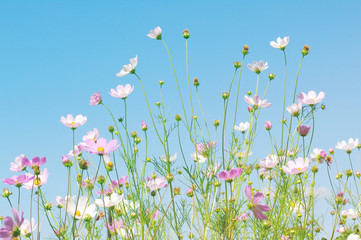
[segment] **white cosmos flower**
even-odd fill
[[[118,77],[122,77],[130,73],[135,73],[135,67],[137,66],[138,60],[137,56],[134,58],[130,59],[130,63],[127,65],[123,65],[123,66],[122,70],[118,73],[115,75]]]
[[[293,208],[291,207],[292,212],[296,214],[299,213],[303,213],[305,210],[303,204],[299,203],[297,203]]]
[[[177,160],[177,154],[176,152],[173,156],[169,156],[169,162],[173,162],[176,158]],[[166,163],[167,161],[166,156],[161,156],[161,160],[165,161]]]
[[[351,234],[347,237],[347,240],[359,240],[360,238],[360,236],[356,234],[353,233]]]
[[[350,208],[347,212],[347,217],[354,220],[358,218],[358,213],[352,209]]]
[[[248,64],[247,67],[252,71],[256,72],[258,74],[263,71],[267,69],[268,67],[268,63],[261,60],[262,61],[256,62],[258,61],[253,61],[253,63],[252,64]]]
[[[162,32],[161,28],[159,26],[157,27],[153,30],[150,30],[148,34],[146,35],[149,37],[153,39],[160,40],[161,40],[162,36],[161,37]]]
[[[132,92],[134,88],[134,85],[133,87],[129,84],[124,85],[126,86],[120,85],[119,84],[116,88],[116,91],[115,89],[111,89],[109,93],[112,97],[126,99]]]
[[[250,125],[249,122],[242,122],[237,126],[238,125],[234,126],[234,129],[237,131],[239,131],[243,133],[248,129]]]
[[[191,154],[191,158],[196,162],[202,163],[206,162],[207,158],[200,153],[199,152],[195,152]]]
[[[355,140],[352,138],[351,137],[348,141],[348,143],[344,142],[346,141],[344,140],[341,142],[337,142],[336,148],[339,149],[344,150],[348,153],[352,153],[350,152],[354,149],[360,144],[358,138],[355,139]]]
[[[100,207],[104,207],[104,203],[105,203],[105,207],[110,207],[115,205],[119,203],[123,198],[123,196],[118,194],[114,192],[109,196],[104,195],[104,200],[100,198],[95,200],[95,204],[96,204]]]
[[[299,114],[302,108],[302,103],[298,102],[300,103],[295,103],[287,107],[287,111],[292,115],[297,117]]]
[[[25,219],[21,226],[20,225],[20,229],[21,235],[22,235],[26,237],[30,237],[32,232],[34,232],[37,226],[36,222],[35,224],[35,220],[33,217],[31,220],[31,225],[29,221],[30,220]]]
[[[97,214],[96,207],[97,206],[93,203],[88,206],[88,197],[84,196],[83,196],[78,199],[78,204],[76,207],[76,201],[71,197],[66,197],[66,199],[68,206],[67,212],[72,216],[77,219],[92,218]]]
[[[273,41],[270,42],[270,45],[275,48],[277,48],[283,50],[284,50],[289,42],[289,36],[284,37],[282,40],[279,36],[277,39],[277,42]]]

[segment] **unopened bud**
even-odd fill
[[[304,48],[301,50],[301,54],[304,56],[308,55],[310,47],[309,49],[309,46],[305,45],[304,44]]]
[[[103,184],[105,183],[105,177],[101,175],[97,177],[97,182],[102,185]]]
[[[174,178],[174,176],[170,173],[168,173],[166,177],[166,178],[168,182],[172,182]]]
[[[175,120],[178,122],[182,120],[182,119],[181,115],[177,114],[175,116]]]
[[[241,63],[238,61],[234,61],[236,62],[233,62],[234,67],[237,69],[241,67]]]
[[[175,189],[174,187],[174,193],[175,195],[179,195],[180,193],[180,187],[176,187]]]
[[[242,53],[243,55],[247,55],[249,52],[248,53],[249,49],[249,46],[248,45],[244,45],[243,50],[242,48]]]
[[[183,32],[183,38],[188,39],[190,36],[189,30],[187,29],[186,28]]]
[[[217,127],[220,125],[220,121],[218,120],[214,120],[213,124],[216,128]]]
[[[229,93],[227,92],[223,92],[222,94],[222,98],[225,100],[229,98]]]
[[[275,74],[271,73],[269,73],[268,76],[269,80],[273,80],[275,78]]]
[[[109,126],[108,129],[109,132],[112,133],[114,132],[114,126]]]

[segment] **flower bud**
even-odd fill
[[[228,99],[230,94],[227,92],[223,92],[222,94],[222,98],[225,100]]]
[[[105,177],[101,175],[97,177],[97,182],[102,185],[103,184],[105,183]]]
[[[187,29],[186,28],[183,32],[183,38],[188,39],[190,36],[189,30]]]
[[[134,140],[135,143],[138,144],[141,142],[141,138],[137,137],[135,137]]]
[[[129,182],[127,180],[125,183],[125,188],[129,188]]]
[[[160,81],[157,83],[161,86],[164,85],[164,81]]]
[[[248,45],[244,45],[243,50],[242,48],[242,53],[244,56],[248,54],[249,52],[248,53],[249,49],[249,46]]]
[[[323,110],[327,107],[323,104],[321,106],[322,111]]]
[[[334,149],[333,148],[329,148],[329,152],[332,156],[334,153]]]
[[[309,46],[305,45],[304,44],[304,48],[301,50],[301,54],[304,56],[308,55],[310,47],[309,49]]]
[[[350,170],[346,170],[345,175],[348,177],[352,176],[353,172],[353,171],[349,169]]]
[[[118,118],[118,120],[120,123],[123,122],[123,118]]]
[[[259,170],[260,169],[260,165],[258,164],[256,164],[255,167],[256,170]]]
[[[34,173],[34,175],[38,176],[38,174],[39,176],[41,172],[39,166],[35,166],[33,167]]]
[[[275,78],[275,74],[271,73],[269,73],[268,76],[269,80],[273,80]]]
[[[182,174],[182,170],[180,168],[177,172],[179,175]]]
[[[112,162],[108,162],[106,165],[106,170],[109,172],[113,170],[113,163]]]
[[[62,162],[65,167],[70,167],[74,164],[72,162],[68,157],[69,156],[63,155],[62,158]]]
[[[44,209],[47,210],[51,210],[52,206],[53,205],[49,202],[48,202],[44,205]]]
[[[262,224],[264,228],[269,229],[272,225],[272,223],[268,220],[264,220]]]
[[[115,132],[114,131],[114,126],[110,125],[108,128],[108,131],[111,133]]]
[[[311,170],[313,173],[317,173],[318,171],[318,167],[317,166],[313,166]]]
[[[162,104],[160,102],[156,102],[156,106],[158,107]]]
[[[115,131],[114,135],[115,133],[115,135],[119,135],[119,131]]]
[[[131,133],[131,137],[133,138],[137,137],[137,133],[138,132],[134,131],[132,132]]]
[[[336,178],[337,179],[343,178],[342,177],[342,173],[338,172],[340,173],[337,173]]]
[[[148,156],[148,158],[146,158],[146,162],[151,162],[151,160]]]
[[[234,67],[237,69],[241,67],[241,63],[238,61],[234,61],[236,62],[233,62]]]
[[[250,113],[254,112],[254,108],[252,106],[248,106],[247,109]]]
[[[175,116],[175,120],[178,122],[182,120],[182,119],[181,115],[177,114]]]
[[[84,170],[88,169],[89,165],[90,165],[88,161],[84,159],[80,161],[79,164],[79,168],[83,170]]]
[[[193,197],[194,195],[193,189],[192,188],[188,188],[186,192],[187,196],[189,197]]]
[[[180,193],[180,187],[176,187],[175,189],[174,187],[174,193],[175,195],[179,195]]]
[[[143,131],[147,131],[148,129],[148,128],[147,124],[143,121],[142,120],[141,127]]]
[[[174,176],[170,173],[168,173],[166,177],[166,178],[168,182],[172,182],[174,178]]]
[[[82,181],[82,175],[81,174],[77,174],[76,181],[80,184]]]
[[[12,192],[8,189],[4,188],[3,191],[3,192],[2,196],[6,198],[8,198],[11,194],[12,196]]]
[[[193,239],[194,238],[194,234],[193,233],[189,233],[188,237],[190,238],[188,239]]]
[[[198,78],[194,78],[193,83],[194,86],[197,87],[200,85]]]
[[[217,127],[220,125],[220,121],[218,120],[214,120],[213,124],[216,128]]]
[[[359,178],[361,177],[361,173],[359,171],[355,171],[355,175],[358,179]]]
[[[272,122],[270,121],[266,121],[265,124],[265,128],[267,131],[271,130],[272,126]]]

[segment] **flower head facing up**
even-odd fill
[[[1,180],[6,184],[11,185],[15,185],[16,187],[20,187],[25,183],[26,183],[34,179],[35,177],[36,176],[31,176],[24,174],[25,175],[13,176],[12,178],[8,178]]]
[[[88,130],[87,135],[83,136],[83,138],[82,138],[84,142],[88,140],[89,139],[94,141],[95,143],[99,136],[99,130],[96,128],[94,128],[93,131],[89,131]]]
[[[119,143],[117,146],[117,141],[116,139],[110,140],[108,143],[107,140],[103,138],[99,138],[95,143],[93,140],[89,139],[85,141],[86,145],[85,147],[84,145],[84,150],[88,151],[93,154],[104,155],[116,150],[120,145]]]
[[[223,171],[218,174],[218,176],[219,178],[228,182],[231,182],[242,173],[242,169],[240,168],[231,168],[229,172],[226,170]]]
[[[295,103],[287,107],[287,111],[293,116],[297,117],[299,114],[302,108],[302,103],[298,102],[300,103]]]
[[[96,199],[94,203],[100,207],[111,207],[119,203],[123,198],[123,196],[116,193],[113,193],[109,196],[104,196],[104,199]],[[105,202],[105,206],[104,204]]]
[[[118,77],[122,77],[130,73],[130,74],[134,74],[135,72],[135,67],[137,66],[138,60],[137,56],[134,58],[130,59],[130,63],[127,65],[123,65],[123,66],[122,70],[118,73],[115,75]]]
[[[37,156],[35,158],[34,156],[30,162],[27,158],[23,158],[22,160],[22,164],[33,168],[36,167],[38,167],[45,164],[46,162],[46,157],[43,157],[41,158]]]
[[[354,233],[351,233],[347,238],[346,240],[360,240],[361,239],[359,235]]]
[[[31,178],[33,179],[23,184],[23,187],[27,189],[38,188],[38,187],[43,185],[47,183],[48,178],[49,174],[48,170],[45,168],[37,177]],[[33,177],[33,175],[29,173],[26,173],[26,174],[29,178]]]
[[[305,137],[308,133],[311,127],[312,126],[300,125],[297,127],[297,132],[303,137]]]
[[[21,233],[20,228],[24,221],[23,214],[23,210],[21,213],[21,217],[16,209],[12,208],[12,211],[14,218],[8,216],[3,219],[3,226],[0,230],[0,237],[1,239],[10,240],[17,239],[17,237],[19,237]]]
[[[309,91],[308,94],[306,94],[303,92],[300,93],[297,97],[299,102],[303,104],[308,104],[306,105],[312,106],[316,105],[316,104],[321,102],[325,96],[325,93],[322,91],[317,95],[315,91]]]
[[[309,164],[310,163],[309,158],[306,157],[305,159],[301,158],[298,158],[294,161],[288,161],[287,164],[287,168],[286,166],[282,166],[282,170],[287,174],[291,174],[291,175],[295,174],[299,174],[303,172],[307,171]]]
[[[249,122],[240,122],[240,123],[237,127],[237,125],[234,126],[234,130],[239,131],[243,133],[245,133],[247,129],[248,129],[250,125]]]
[[[336,148],[338,149],[345,150],[348,154],[352,152],[353,149],[357,148],[357,147],[360,143],[359,144],[359,140],[358,138],[354,139],[353,138],[349,138],[348,142],[346,144],[346,141],[344,140],[341,142],[337,142]]]
[[[263,71],[267,69],[268,67],[268,63],[261,60],[262,61],[256,62],[258,61],[253,61],[253,63],[252,64],[248,64],[247,66],[250,70],[256,72],[254,73],[258,74]]]
[[[149,37],[153,39],[160,40],[162,39],[162,30],[159,26],[154,29],[149,31],[150,32],[146,35]]]
[[[196,152],[195,152],[191,154],[191,158],[196,162],[203,163],[210,157],[213,152],[215,145],[216,147],[216,143],[215,141],[211,141],[207,143],[205,143],[201,142],[196,145]]]
[[[146,186],[150,191],[159,190],[168,186],[167,181],[165,177],[157,177],[154,179],[151,177],[147,177],[146,180],[147,181]]]
[[[166,162],[170,161],[168,162],[172,162],[177,159],[177,154],[176,152],[173,156],[169,156],[169,158],[168,160],[166,156],[161,156],[161,160]]]
[[[264,197],[263,193],[259,192],[256,192],[252,197],[252,187],[251,185],[247,185],[245,189],[245,194],[249,201],[249,205],[248,206],[252,211],[254,215],[257,219],[262,220],[268,219],[266,215],[262,212],[266,212],[271,210],[270,209],[267,205],[262,205],[258,203],[264,198]]]
[[[80,114],[75,117],[75,120],[73,116],[74,115],[68,114],[66,119],[64,116],[62,116],[60,121],[66,126],[74,130],[75,129],[85,124],[87,120],[87,118]]]
[[[11,167],[10,168],[11,171],[15,172],[19,172],[25,170],[26,166],[26,165],[23,164],[23,159],[27,157],[23,154],[15,158],[15,161],[10,163]]]
[[[98,92],[94,93],[90,98],[90,103],[88,104],[95,106],[101,104],[102,101],[101,94]]]
[[[245,94],[244,101],[246,102],[255,109],[260,108],[267,108],[271,106],[272,104],[273,103],[268,103],[266,99],[265,100],[261,100],[259,95],[256,95],[253,97],[246,95]]]
[[[134,85],[133,87],[129,84],[124,85],[126,86],[120,85],[119,84],[116,88],[116,91],[115,89],[111,89],[109,93],[112,97],[126,99],[132,92],[134,88]]]
[[[287,36],[282,39],[283,38],[278,37],[276,43],[275,41],[271,41],[270,44],[273,48],[277,48],[281,50],[284,50],[289,42],[289,36]]]

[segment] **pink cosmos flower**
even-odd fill
[[[272,122],[270,121],[266,121],[265,124],[265,129],[269,131],[270,129],[271,131],[272,126]]]
[[[118,180],[113,180],[112,182],[114,187],[120,186],[124,186],[122,185],[127,181],[128,177],[129,176],[124,176],[122,177]]]
[[[122,77],[130,73],[130,74],[134,74],[135,72],[135,68],[137,64],[138,60],[137,56],[134,58],[130,59],[130,63],[127,65],[123,65],[123,66],[122,70],[118,73],[115,75],[118,77]]]
[[[122,220],[116,221],[118,220],[114,220],[112,226],[109,222],[108,225],[109,226],[107,226],[110,232],[111,233],[115,235],[115,234],[124,236],[126,233],[125,229],[124,228],[123,229],[124,225]]]
[[[308,158],[306,157],[305,159],[301,158],[298,158],[294,161],[289,161],[287,164],[287,168],[286,166],[282,166],[282,169],[285,173],[293,175],[294,174],[298,174],[306,171],[308,168],[310,162]]]
[[[233,181],[233,179],[237,177],[242,173],[242,169],[240,168],[232,168],[229,172],[225,170],[219,173],[218,176],[221,179],[227,181]]]
[[[11,162],[10,165],[11,165],[10,170],[14,172],[18,172],[23,171],[26,167],[27,166],[23,164],[23,159],[27,157],[23,154],[15,158],[15,162]]]
[[[134,85],[133,87],[129,84],[124,85],[126,86],[120,85],[119,84],[116,88],[116,90],[112,89],[111,89],[109,93],[112,97],[126,99],[132,92],[134,88]]]
[[[62,116],[60,121],[66,126],[69,127],[74,130],[75,129],[82,125],[86,123],[87,119],[87,118],[80,114],[75,117],[75,120],[73,116],[74,115],[68,114],[66,119],[64,116]]]
[[[14,216],[14,220],[12,217],[8,216],[4,218],[3,223],[3,228],[0,229],[0,238],[6,240],[11,240],[15,239],[20,236],[20,232],[19,230],[24,221],[23,214],[23,210],[20,217],[18,211],[15,210],[17,209],[12,208],[12,212]]]
[[[311,127],[309,124],[309,126],[303,125],[299,125],[297,128],[298,133],[303,137],[307,135]]]
[[[322,101],[325,96],[325,93],[322,91],[317,95],[315,91],[309,91],[308,94],[306,94],[303,92],[300,93],[297,97],[299,102],[305,104],[312,106]]]
[[[102,101],[101,94],[98,92],[94,93],[90,98],[90,102],[89,104],[94,106],[99,105]]]
[[[117,141],[116,139],[110,140],[108,143],[107,140],[103,138],[99,138],[96,143],[94,141],[89,139],[85,141],[86,145],[84,148],[84,150],[88,151],[93,154],[104,155],[116,150],[120,145],[119,143],[117,146]]]
[[[34,179],[36,177],[34,176],[30,176],[23,174],[25,175],[14,176],[11,178],[7,178],[2,180],[5,184],[12,185],[16,185],[16,187],[21,187],[23,184],[28,182]]]
[[[80,185],[80,186],[84,188],[87,187],[87,188],[89,187],[93,187],[95,182],[95,178],[93,177],[89,178],[87,178],[83,180],[82,181]]]
[[[300,101],[299,103],[295,103],[287,107],[287,111],[292,115],[296,117],[297,117],[302,109],[302,104]]]
[[[260,162],[261,172],[263,173],[270,169],[274,168],[279,162],[277,155],[271,154],[264,159]]]
[[[254,109],[257,109],[258,107],[263,108],[267,108],[271,106],[273,104],[271,103],[267,103],[267,100],[261,100],[259,95],[256,95],[253,97],[246,95],[245,94],[244,101],[246,102],[252,106],[253,106]]]
[[[245,221],[249,218],[249,214],[248,213],[244,213],[240,215],[237,219],[237,221]]]
[[[70,150],[68,154],[69,157],[80,156],[82,153],[82,151],[84,147],[84,145],[80,144],[76,145],[75,145],[73,150]]]
[[[151,177],[147,177],[146,180],[147,181],[146,186],[149,190],[153,191],[154,190],[161,190],[159,189],[164,188],[168,186],[167,181],[165,177],[157,177],[154,179]]]
[[[141,123],[141,127],[143,131],[146,131],[148,128],[147,124],[143,121]]]
[[[49,174],[48,170],[45,168],[37,178],[36,177],[29,181],[23,184],[23,187],[27,189],[38,188],[38,187],[43,185],[47,182]],[[29,173],[27,173],[25,174],[29,177],[32,177],[33,175]]]
[[[65,198],[60,197],[62,196],[56,196],[56,201],[52,201],[53,204],[59,208],[63,208],[61,207],[65,206],[66,202],[68,197],[70,197],[70,196],[65,197]],[[76,197],[75,195],[71,197],[74,198],[73,199],[75,202]]]
[[[315,148],[311,154],[311,160],[315,162],[323,163],[327,155],[327,154],[324,150],[317,148]]]
[[[262,212],[266,212],[271,210],[270,209],[267,205],[265,205],[258,204],[264,197],[263,193],[259,192],[256,192],[253,197],[252,194],[252,189],[251,185],[247,185],[245,189],[245,194],[249,201],[250,201],[249,206],[253,213],[256,218],[262,220],[268,219],[266,215]]]
[[[84,142],[89,139],[93,140],[95,142],[99,136],[99,130],[96,128],[95,127],[93,131],[88,131],[87,135],[83,136],[83,140]]]
[[[34,156],[30,162],[27,158],[23,158],[22,160],[22,164],[30,167],[36,167],[34,166],[38,167],[45,164],[46,162],[46,157],[43,157],[41,158],[37,156],[35,158]]]

